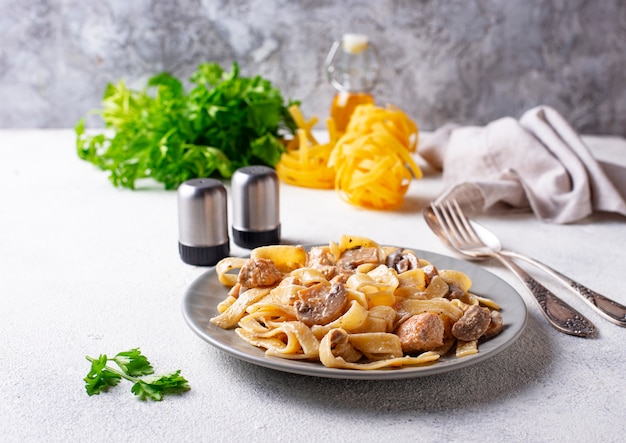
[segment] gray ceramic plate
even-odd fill
[[[505,328],[498,336],[479,344],[479,353],[458,359],[453,355],[446,356],[431,365],[369,371],[328,368],[319,363],[288,360],[265,356],[264,351],[249,344],[240,339],[233,330],[223,330],[208,321],[217,314],[217,304],[227,296],[227,289],[218,280],[214,268],[209,270],[192,283],[185,294],[182,308],[185,320],[196,334],[215,347],[240,359],[260,366],[291,373],[312,376],[347,379],[400,379],[439,374],[465,367],[488,359],[509,347],[520,335],[526,323],[527,311],[524,301],[516,291],[508,283],[477,265],[450,257],[425,251],[409,248],[414,250],[419,257],[428,260],[440,269],[452,269],[465,272],[473,281],[472,292],[478,295],[491,298],[501,305]]]

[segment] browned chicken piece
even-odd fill
[[[445,330],[443,321],[439,315],[432,313],[424,313],[411,316],[397,327],[395,333],[400,339],[403,352],[408,353],[412,353],[432,350],[443,345],[444,335]]]
[[[503,318],[500,312],[493,310],[490,314],[491,319],[488,327],[484,334],[484,338],[490,338],[498,334],[502,331],[503,327]]]
[[[489,309],[487,308],[474,305],[467,309],[461,318],[456,322],[452,328],[452,334],[458,339],[464,341],[471,341],[479,339],[487,330],[491,321],[491,314]]]
[[[355,362],[362,358],[362,353],[353,347],[351,343],[349,342],[347,333],[345,331],[338,329],[333,329],[328,333],[332,335],[329,336],[332,353],[336,357],[340,357],[347,362]]]
[[[397,248],[389,254],[386,259],[386,265],[390,268],[395,269],[398,273],[402,273],[420,267],[419,261],[416,255],[409,251],[405,251],[399,248]]]
[[[319,325],[325,325],[335,320],[342,315],[348,300],[347,290],[343,284],[335,283],[328,285],[324,283],[318,283],[297,292],[299,299],[294,302],[294,306],[297,319],[308,326]]]
[[[312,267],[317,265],[321,265],[325,266],[334,265],[333,261],[332,261],[327,248],[326,247],[314,246],[316,247],[311,247],[308,253],[307,266]]]
[[[327,248],[321,247],[313,247],[309,250],[307,262],[307,267],[318,270],[322,273],[327,280],[331,280],[337,273],[337,269],[330,256]]]
[[[344,269],[353,270],[360,265],[367,263],[379,264],[380,262],[378,252],[378,248],[372,247],[363,247],[354,249],[344,250],[337,262],[337,267],[340,269]]]
[[[247,261],[245,265],[240,270],[238,276],[238,283],[240,283],[243,289],[247,289],[255,287],[265,287],[274,285],[282,280],[282,274],[271,260],[263,258],[255,258]]]

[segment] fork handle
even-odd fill
[[[524,260],[557,279],[561,281],[572,289],[577,294],[583,298],[588,304],[604,317],[615,324],[626,328],[626,306],[620,304],[588,288],[545,264],[525,255],[516,252],[504,250],[500,252],[508,257]]]
[[[509,258],[500,254],[495,254],[495,257],[515,274],[525,285],[528,290],[538,303],[544,315],[551,324],[558,330],[564,333],[577,336],[586,337],[593,335],[595,332],[595,327],[592,322],[566,303],[560,299],[516,264]]]

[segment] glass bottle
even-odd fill
[[[374,99],[371,92],[377,82],[380,68],[377,50],[366,35],[358,34],[344,34],[341,40],[333,43],[325,62],[325,66],[329,82],[337,90],[331,105],[330,115],[334,119],[337,131],[343,133],[348,125],[350,117],[357,105],[364,104],[374,104]]]

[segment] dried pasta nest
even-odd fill
[[[401,204],[413,178],[421,178],[421,172],[408,153],[405,147],[395,138],[385,133],[379,132],[373,132],[368,134],[346,134],[340,139],[332,153],[329,163],[335,170],[335,188],[344,200],[354,205],[377,209],[388,209],[397,207]]]
[[[412,180],[422,178],[421,170],[409,154],[417,150],[418,126],[401,110],[392,106],[384,108],[369,104],[356,107],[344,134],[338,134],[332,119],[327,120],[329,143],[318,144],[310,129],[319,121],[315,117],[306,122],[297,106],[292,106],[289,111],[298,126],[297,137],[291,141],[276,167],[277,174],[282,181],[297,186],[322,189],[336,189],[342,199],[353,205],[374,209],[391,209],[400,206]]]

